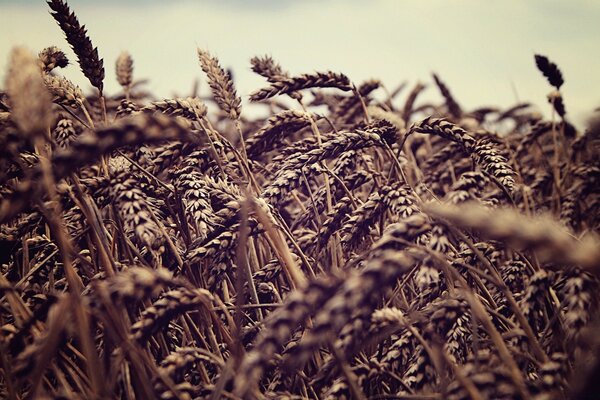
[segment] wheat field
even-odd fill
[[[600,395],[600,315],[597,311],[600,270],[600,143],[600,118],[582,130],[570,123],[561,92],[563,73],[547,56],[537,54],[531,64],[548,83],[550,118],[544,118],[533,105],[521,102],[509,108],[464,109],[441,77],[434,73],[430,82],[392,88],[375,79],[356,83],[341,72],[323,71],[293,76],[268,55],[251,58],[251,69],[266,81],[243,105],[230,74],[216,56],[199,47],[196,57],[212,94],[155,100],[134,75],[134,56],[124,52],[109,71],[80,21],[64,0],[49,0],[48,7],[78,60],[69,60],[59,47],[47,47],[36,54],[23,46],[13,48],[0,98],[0,398],[17,399],[587,399]],[[61,75],[61,69],[78,67],[94,89],[87,94]],[[427,85],[440,91],[436,102],[416,102]],[[103,90],[107,79],[116,79],[123,90],[110,95]],[[269,112],[264,118],[246,110],[253,102]]]

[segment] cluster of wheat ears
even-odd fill
[[[560,90],[564,80],[558,67],[542,55],[534,60],[553,88],[548,97],[553,117],[546,121],[529,104],[465,111],[437,75],[432,77],[441,94],[439,104],[414,105],[425,86],[419,83],[400,101],[402,87],[390,92],[376,79],[356,85],[344,74],[329,72],[291,76],[269,56],[252,58],[252,70],[266,79],[266,86],[249,97],[269,108],[268,118],[245,119],[230,75],[209,52],[198,50],[198,59],[213,96],[153,100],[133,78],[133,59],[124,52],[116,62],[116,78],[124,90],[112,97],[103,93],[104,67],[84,28],[63,0],[47,2],[95,92],[88,95],[57,72],[69,62],[57,46],[43,49],[36,58],[24,47],[12,50],[0,103],[0,397],[11,399],[346,399],[529,399],[581,398],[599,392],[600,342],[593,332],[600,324],[596,310],[600,276],[598,124],[581,133],[568,122]]]

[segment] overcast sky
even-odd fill
[[[600,0],[552,1],[426,0],[329,0],[293,1],[289,0],[115,1],[69,0],[69,6],[75,11],[104,60],[106,72],[105,88],[110,93],[118,89],[114,73],[114,62],[121,50],[129,50],[135,61],[134,77],[150,79],[149,89],[158,97],[189,94],[193,81],[202,76],[196,56],[196,47],[200,46],[218,56],[223,66],[233,69],[239,94],[246,95],[263,85],[263,80],[250,72],[249,59],[254,55],[270,54],[292,73],[332,70],[343,72],[356,82],[373,77],[382,79],[390,89],[402,82],[431,81],[430,75],[433,70],[445,80],[460,103],[467,109],[485,105],[511,106],[518,100],[536,103],[542,112],[549,113],[546,98],[550,88],[534,66],[533,53],[543,53],[559,65],[565,78],[563,91],[569,117],[580,125],[592,110],[600,106]],[[59,45],[75,63],[75,58],[43,0],[0,0],[0,76],[3,81],[11,46],[24,45],[36,52],[49,45]],[[90,88],[76,65],[71,65],[63,73],[84,89]],[[436,89],[429,87],[430,96],[437,96]]]

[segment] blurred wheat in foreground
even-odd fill
[[[340,72],[317,72],[292,76],[268,56],[251,59],[252,70],[266,78],[265,87],[249,96],[269,112],[265,118],[247,119],[231,76],[215,56],[199,48],[197,57],[212,95],[153,100],[134,75],[134,58],[123,52],[113,69],[123,91],[111,97],[103,91],[105,68],[85,29],[63,0],[47,3],[95,91],[87,95],[58,72],[70,63],[59,47],[47,47],[36,56],[24,47],[12,50],[0,103],[0,397],[11,399],[534,399],[591,398],[600,392],[600,318],[597,311],[600,270],[600,175],[599,152],[600,122],[581,133],[570,123],[560,90],[564,80],[559,67],[544,56],[536,55],[535,64],[553,88],[548,97],[553,117],[546,121],[527,103],[507,109],[484,108],[464,110],[438,75],[430,82],[440,90],[440,104],[417,101],[425,86],[418,82],[406,95],[375,80],[356,83]]]

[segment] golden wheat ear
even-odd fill
[[[38,55],[39,61],[41,62],[43,71],[48,73],[57,68],[65,68],[69,63],[68,59],[62,50],[55,46],[51,46],[42,50]]]
[[[11,119],[19,128],[22,134],[28,138],[43,136],[50,125],[52,117],[51,97],[44,84],[38,62],[29,51],[21,47],[12,49],[8,73],[5,82],[11,108]]]
[[[304,89],[333,87],[344,91],[348,91],[352,90],[352,86],[348,77],[343,74],[330,71],[323,73],[319,72],[312,74],[305,74],[295,77],[280,76],[273,79],[274,81],[269,87],[256,91],[250,95],[250,100],[255,102],[268,99],[276,95],[287,94]]]
[[[118,83],[122,86],[125,91],[129,90],[133,82],[133,60],[131,56],[128,52],[122,52],[117,59],[116,64],[116,75]]]
[[[232,79],[229,73],[225,72],[219,63],[218,59],[206,51],[198,49],[198,56],[200,63],[202,69],[208,78],[209,86],[210,86],[215,100],[219,106],[232,120],[236,120],[240,117],[241,111],[241,100],[237,95]]]

